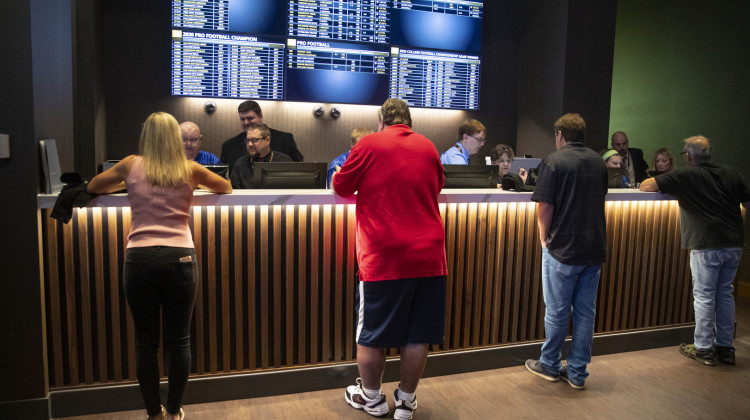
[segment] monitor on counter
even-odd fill
[[[301,162],[258,162],[254,164],[253,173],[253,184],[255,189],[326,189],[326,184],[327,170],[328,164],[324,162],[319,163]]]
[[[624,188],[623,182],[623,178],[626,172],[625,168],[607,168],[608,176],[608,188]]]
[[[512,167],[515,173],[517,169],[522,168],[529,170],[530,169],[537,168],[540,163],[541,163],[542,159],[540,158],[530,158],[523,157],[519,158],[514,158],[512,163]]]
[[[223,177],[226,175],[229,165],[225,164],[213,164],[211,165],[203,165],[204,167],[208,169],[214,173]]]
[[[45,178],[45,194],[55,194],[60,193],[63,187],[63,183],[61,180],[61,169],[56,144],[56,140],[52,139],[39,140],[43,171]]]
[[[111,168],[121,160],[107,160],[103,162],[102,167],[102,171],[105,171]]]
[[[495,165],[443,165],[445,176],[445,183],[444,188],[497,188],[498,180],[499,166]]]

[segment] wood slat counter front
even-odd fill
[[[193,376],[265,371],[343,363],[355,360],[354,320],[355,228],[355,200],[342,198],[326,190],[242,191],[225,196],[196,192],[190,219],[202,277],[192,326]],[[41,247],[43,254],[49,376],[51,390],[83,385],[129,383],[136,380],[134,331],[120,280],[130,224],[130,209],[125,195],[99,196],[85,208],[74,210],[72,222],[63,225],[48,216],[57,196],[39,195]],[[488,190],[444,190],[440,196],[440,209],[445,225],[449,274],[447,282],[445,343],[430,350],[434,353],[492,347],[543,340],[544,307],[541,286],[541,252],[536,221],[536,204],[530,201],[531,194]],[[629,190],[611,190],[606,202],[608,261],[603,268],[597,300],[596,334],[689,324],[693,321],[688,254],[680,248],[678,205],[670,196]]]

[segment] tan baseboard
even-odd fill
[[[746,297],[750,298],[750,283],[740,281],[739,283],[738,281],[737,291],[737,295],[741,297]]]

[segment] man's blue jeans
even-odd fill
[[[694,344],[697,349],[706,350],[715,346],[728,347],[732,346],[732,340],[735,316],[735,303],[733,295],[733,283],[742,254],[742,248],[721,248],[723,249],[690,250],[690,264],[692,275],[695,321]]]
[[[545,305],[545,334],[546,340],[542,347],[540,362],[550,372],[559,372],[561,368],[561,349],[568,331],[571,314],[573,320],[572,345],[567,356],[567,369],[570,380],[576,384],[583,384],[588,376],[587,365],[591,359],[598,283],[601,271],[601,265],[569,265],[561,263],[549,254],[547,249],[543,247],[542,262],[542,280]]]

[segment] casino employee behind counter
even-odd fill
[[[441,164],[457,164],[468,165],[470,162],[470,155],[476,154],[486,141],[486,134],[484,125],[476,119],[467,119],[458,127],[458,137],[455,145],[450,148],[441,155]]]
[[[229,165],[230,174],[234,164],[239,158],[247,155],[247,151],[245,145],[245,140],[247,137],[247,132],[250,127],[263,125],[263,116],[259,103],[249,100],[241,103],[238,107],[238,112],[242,127],[243,132],[225,141],[222,145],[220,160],[224,163]],[[269,128],[271,137],[273,138],[274,144],[273,150],[281,152],[289,156],[294,161],[303,162],[303,156],[297,148],[296,143],[292,134]]]
[[[230,172],[230,180],[233,188],[242,189],[249,189],[254,188],[253,181],[254,167],[254,162],[292,162],[291,157],[281,152],[272,149],[271,144],[273,138],[270,130],[264,123],[263,125],[250,127],[247,131],[245,140],[247,155],[241,157],[235,162]]]

